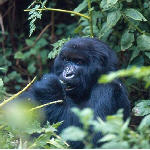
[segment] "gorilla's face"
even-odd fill
[[[59,77],[65,88],[66,92],[69,96],[73,95],[75,96],[79,96],[85,94],[89,93],[88,92],[91,88],[96,83],[98,78],[101,74],[106,73],[111,70],[111,68],[106,67],[108,66],[110,67],[112,66],[112,70],[113,70],[113,66],[115,61],[113,59],[113,63],[111,63],[111,56],[116,57],[110,54],[111,51],[113,55],[114,54],[105,44],[97,40],[89,38],[77,38],[71,40],[64,45],[60,53],[55,60],[54,66],[54,70],[55,74]]]
[[[89,87],[89,71],[89,62],[88,58],[84,57],[84,56],[81,52],[81,54],[76,53],[76,51],[71,50],[71,51],[67,49],[62,49],[62,50],[57,58],[56,57],[55,64],[55,73],[57,74],[64,86],[66,91],[69,95],[73,95],[73,93],[78,94],[78,93],[83,92]]]

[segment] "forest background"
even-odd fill
[[[94,123],[95,131],[102,130],[104,137],[101,141],[107,141],[102,148],[150,148],[150,142],[150,69],[150,0],[62,0],[41,1],[39,0],[34,1],[30,0],[0,0],[0,86],[0,101],[1,99],[0,110],[3,106],[3,100],[8,98],[19,91],[24,87],[32,80],[34,76],[40,77],[45,73],[50,71],[54,59],[59,52],[60,48],[64,42],[75,36],[85,36],[96,37],[107,43],[117,54],[119,58],[119,67],[121,70],[108,76],[104,76],[99,82],[108,82],[117,77],[121,77],[128,90],[129,96],[133,110],[131,118],[124,124],[122,121],[122,113],[119,111],[115,118],[108,117],[107,122],[103,123],[100,120]],[[89,144],[90,138],[86,139],[87,130],[82,130],[79,128],[70,128],[65,130],[61,136],[56,135],[55,131],[59,123],[52,126],[48,125],[42,128],[34,113],[32,118],[17,107],[16,112],[12,114],[11,109],[6,113],[0,113],[0,148],[68,148],[68,144],[64,141],[70,139],[74,141],[78,139],[85,142],[85,148],[92,148],[92,145]],[[92,126],[86,119],[93,119],[91,110],[82,111],[74,110],[78,115],[85,126]],[[30,121],[22,129],[22,117],[18,117],[19,119],[14,122],[12,118],[18,114],[18,111]],[[42,134],[30,143],[29,137],[36,132]],[[27,125],[32,122],[32,126]],[[78,138],[77,135],[83,135]],[[89,118],[86,117],[88,113]]]

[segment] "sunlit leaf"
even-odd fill
[[[149,114],[150,114],[150,100],[144,100],[140,102],[133,108],[133,111],[136,116],[143,116]]]
[[[148,116],[145,116],[143,120],[141,122],[138,128],[140,130],[144,129],[146,127],[150,127],[150,115],[146,115]],[[150,108],[149,107],[149,109],[150,109]]]
[[[150,52],[150,36],[146,35],[143,34],[143,35],[138,36],[137,41],[137,45],[140,50],[149,50]]]
[[[83,140],[86,135],[86,133],[78,127],[72,126],[69,127],[63,130],[62,134],[61,135],[63,139],[68,140],[75,141],[79,141]]]
[[[0,77],[0,87],[4,86],[3,85],[3,81]]]
[[[134,39],[134,34],[129,32],[129,30],[126,30],[122,36],[121,39],[121,50],[125,50],[131,47],[133,43]]]
[[[126,9],[125,14],[125,15],[135,20],[142,21],[147,21],[147,20],[138,10],[131,8],[128,9]]]
[[[88,4],[86,0],[83,1],[83,2],[79,4],[77,8],[74,9],[75,12],[80,12],[87,7],[87,3]]]

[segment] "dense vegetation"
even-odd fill
[[[108,141],[101,148],[150,148],[150,58],[150,4],[149,0],[75,0],[71,1],[67,0],[61,1],[56,0],[48,1],[42,1],[38,0],[34,1],[16,0],[2,0],[0,3],[0,45],[0,98],[1,102],[0,107],[0,148],[68,148],[68,144],[64,141],[69,139],[73,141],[80,140],[84,141],[86,148],[92,148],[91,142],[92,134],[87,137],[89,126],[94,126],[94,132],[100,131],[105,135],[100,141]],[[45,126],[41,126],[42,119],[45,114],[39,116],[39,112],[43,106],[34,109],[30,105],[5,107],[6,101],[3,100],[11,97],[8,101],[14,100],[11,95],[19,91],[36,75],[40,76],[50,70],[51,63],[53,63],[53,59],[58,53],[63,43],[73,37],[78,35],[85,36],[97,37],[107,43],[117,53],[120,60],[120,71],[101,77],[98,82],[109,82],[117,77],[121,77],[128,89],[129,95],[133,109],[131,118],[124,123],[122,120],[122,114],[120,110],[115,116],[109,116],[104,123],[99,117],[97,121],[93,120],[93,115],[91,110],[87,109],[81,111],[75,108],[73,110],[79,117],[84,126],[84,130],[76,127],[70,127],[64,130],[60,137],[55,133],[60,122],[51,126],[48,122]],[[40,136],[32,138],[31,134],[36,134]]]

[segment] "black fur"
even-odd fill
[[[124,119],[128,118],[130,111],[130,106],[127,94],[125,88],[119,80],[116,80],[111,83],[105,84],[98,84],[97,79],[103,74],[108,74],[109,72],[117,70],[117,63],[118,63],[116,55],[106,44],[96,39],[92,38],[73,38],[63,46],[61,51],[55,60],[54,65],[54,72],[44,75],[41,80],[37,82],[26,92],[21,97],[29,97],[42,104],[57,100],[63,100],[63,103],[54,104],[49,106],[45,107],[46,116],[46,120],[50,121],[51,124],[61,121],[64,121],[62,125],[58,129],[59,133],[65,128],[71,125],[81,126],[78,119],[71,110],[72,107],[77,107],[81,109],[88,107],[94,111],[94,115],[95,119],[99,116],[104,120],[107,115],[111,115],[117,112],[118,109],[123,108],[124,110]],[[70,145],[73,148],[84,148],[81,142],[76,142]],[[95,143],[101,135],[99,133],[94,139]]]

